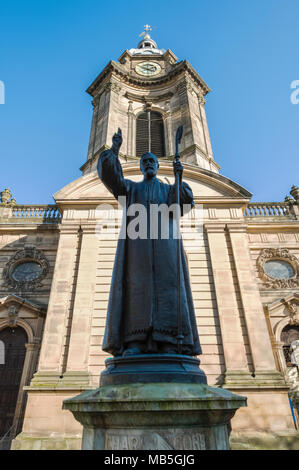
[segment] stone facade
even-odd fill
[[[87,162],[81,167],[83,175],[54,195],[57,206],[21,206],[6,198],[0,205],[0,330],[9,326],[13,320],[28,333],[28,346],[15,420],[23,420],[22,432],[13,442],[14,449],[79,448],[83,429],[69,412],[61,409],[63,400],[98,386],[99,376],[107,356],[101,349],[112,272],[119,227],[111,222],[108,209],[102,204],[117,204],[100,181],[95,170],[99,152],[111,145],[112,134],[121,126],[124,137],[121,158],[125,177],[138,181],[141,177],[135,150],[136,115],[148,107],[161,113],[164,121],[166,156],[160,162],[159,179],[168,183],[173,183],[172,159],[174,154],[173,137],[178,124],[184,124],[182,158],[184,166],[184,180],[192,187],[196,205],[189,222],[182,229],[202,349],[201,366],[207,375],[209,386],[221,386],[248,398],[248,407],[238,411],[232,421],[233,439],[243,443],[245,435],[292,435],[295,429],[288,397],[288,365],[285,358],[281,333],[287,325],[297,325],[298,294],[299,226],[299,201],[295,187],[291,192],[294,197],[280,203],[250,203],[251,194],[236,183],[218,174],[219,168],[213,157],[204,107],[208,86],[186,61],[178,62],[171,50],[151,56],[151,61],[159,62],[162,72],[155,78],[140,78],[135,71],[135,64],[145,59],[126,50],[117,62],[111,61],[87,90],[93,97],[93,116]],[[49,267],[40,285],[33,285],[31,290],[15,290],[7,284],[7,266],[18,251],[35,248],[44,254]],[[288,261],[293,270],[292,282],[287,285],[268,282],[263,267],[266,259]],[[18,307],[17,318],[13,318],[11,304]],[[24,406],[25,394],[27,398],[26,410]]]

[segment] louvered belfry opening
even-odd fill
[[[141,157],[144,153],[148,152],[152,152],[159,158],[165,156],[165,151],[164,128],[163,119],[161,113],[154,111],[145,111],[138,116],[136,124],[136,156]]]

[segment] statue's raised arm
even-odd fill
[[[119,196],[126,196],[131,181],[124,179],[121,164],[118,157],[119,151],[122,144],[122,132],[120,128],[118,128],[118,132],[113,135],[112,142],[112,147],[108,150],[103,151],[100,156],[98,162],[97,168],[99,177],[109,191],[113,194],[116,199]]]
[[[113,144],[111,149],[113,153],[117,156],[118,156],[120,147],[121,147],[123,140],[122,136],[122,132],[120,128],[118,128],[118,132],[114,134],[112,138],[112,142]]]

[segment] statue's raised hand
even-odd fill
[[[119,150],[122,144],[123,139],[122,138],[122,132],[120,128],[118,128],[118,132],[113,135],[112,140],[113,143],[112,148],[114,154],[118,155]]]

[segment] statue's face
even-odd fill
[[[140,168],[145,177],[153,177],[157,174],[159,166],[158,160],[156,156],[154,154],[150,153],[146,153],[141,157],[140,164]]]

